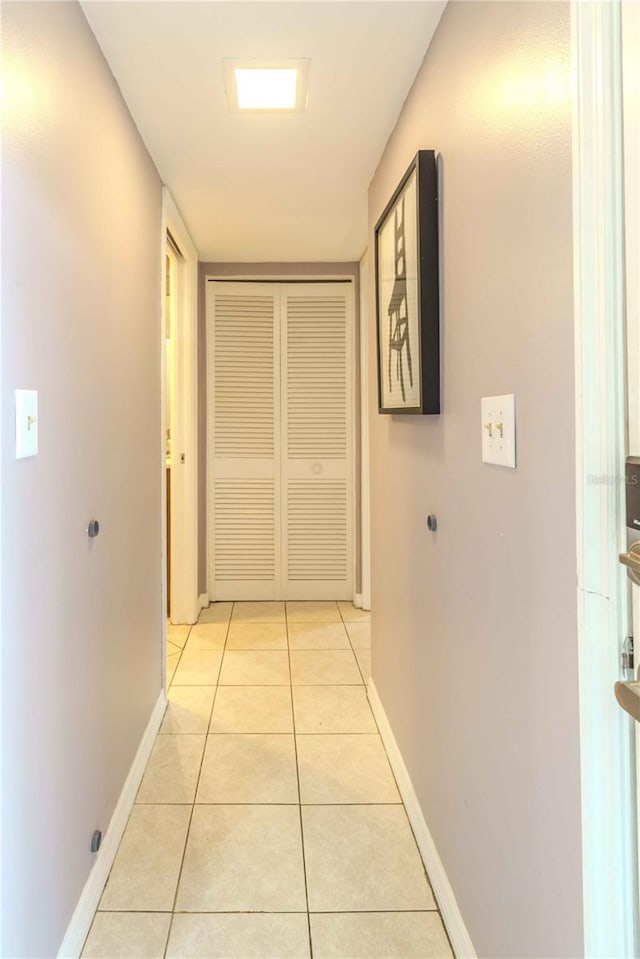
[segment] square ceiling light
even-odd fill
[[[309,59],[269,60],[244,60],[224,59],[223,64],[225,86],[229,107],[232,111],[267,112],[291,112],[302,111],[306,108],[309,65]]]

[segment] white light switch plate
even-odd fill
[[[38,452],[38,392],[34,390],[15,390],[16,419],[16,459],[36,456]]]
[[[486,463],[512,468],[516,468],[515,415],[515,398],[513,394],[481,398],[482,460]]]

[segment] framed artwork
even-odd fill
[[[434,151],[424,150],[418,152],[399,184],[375,227],[375,263],[379,413],[440,413],[438,212],[436,156]]]

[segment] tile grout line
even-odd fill
[[[158,733],[163,738],[171,736],[289,736],[292,733],[254,733],[250,732],[236,733],[225,733]],[[336,733],[315,732],[311,733],[295,733],[302,738],[306,736],[375,736],[380,735],[376,732],[354,733]],[[286,686],[247,686],[246,689],[286,689]],[[299,686],[298,689],[327,689],[327,686],[319,686],[303,687]],[[162,803],[162,805],[184,806],[186,803]],[[185,686],[177,686],[176,689],[190,689],[195,687]],[[222,689],[237,689],[237,686],[223,686]],[[158,803],[143,803],[143,805],[152,806],[161,805]],[[206,686],[198,686],[197,689],[206,689]],[[354,687],[361,690],[362,685]],[[339,689],[344,689],[344,686],[340,686]]]
[[[331,681],[332,682],[314,683],[296,683],[292,685],[296,687],[315,688],[322,688],[327,686],[350,687],[360,688],[367,683],[360,682],[341,682]],[[287,688],[291,683],[260,683],[253,682],[249,683],[219,683],[224,688],[252,687],[263,688]],[[217,685],[209,681],[200,683],[172,683],[171,686],[178,688],[199,688]],[[231,652],[286,652],[286,650],[231,650]],[[310,652],[323,652],[327,651],[332,652],[348,652],[348,650],[307,650]],[[214,652],[217,650],[210,650]]]
[[[312,915],[331,915],[408,914],[421,913],[428,914],[439,913],[436,907],[432,909],[422,908],[413,908],[401,909],[395,908],[393,909],[350,909],[344,910],[328,909],[317,909],[313,911]],[[278,910],[267,912],[260,910],[248,910],[244,909],[209,911],[199,910],[177,910],[175,915],[205,915],[209,916],[226,915],[258,915],[262,916],[279,915],[286,915],[301,916],[306,914],[306,910]],[[144,914],[161,915],[170,915],[169,910],[151,909],[130,909],[116,909],[102,910],[103,914],[134,915]]]
[[[396,776],[390,761],[386,747],[384,743],[376,717],[369,703],[369,707],[371,710],[379,739],[382,745],[400,800],[401,807],[407,819],[415,845],[419,853],[424,875],[436,905],[436,911],[439,917],[442,919],[439,905],[433,891],[432,884],[420,852],[414,830],[407,813],[405,804],[397,782]],[[338,608],[346,630],[350,645],[363,681],[367,698],[369,702],[368,681],[364,674],[350,635],[346,620],[342,614],[342,610],[338,603]]]
[[[183,647],[179,647],[179,654],[177,662],[174,668],[170,680],[167,676],[167,696],[171,686],[173,683],[173,679],[180,664],[184,651],[185,651],[192,627],[190,626],[187,636],[184,643]],[[169,650],[165,649],[165,658],[168,654],[168,651]],[[170,642],[168,639],[165,639],[165,643]]]
[[[295,756],[298,793],[298,804],[300,832],[306,907],[309,953],[310,959],[313,959],[313,946],[311,932],[311,924],[309,906],[309,893],[307,875],[302,807],[297,739],[296,732],[295,711],[293,697],[293,686],[291,668],[291,652],[289,640],[289,623],[287,613],[287,606],[285,601],[285,619],[287,639],[287,647],[289,667],[291,708],[293,731],[294,752]]]
[[[338,608],[347,636],[351,650],[356,662],[357,667],[362,678],[366,690],[368,687],[367,677],[365,677],[362,669],[348,629],[348,621],[345,620],[340,606],[338,603]],[[367,700],[368,698],[368,692],[367,694]],[[370,646],[369,651],[370,653]]]
[[[81,958],[97,917],[100,912],[119,912],[119,910],[100,910],[100,903],[109,882],[118,855],[128,828],[131,816],[136,805],[145,805],[137,802],[137,798],[142,782],[142,780],[135,796],[132,808],[128,818],[115,854],[103,888],[88,932],[83,943],[81,954]],[[183,647],[178,647],[179,654],[178,661],[175,668],[172,673],[171,678],[167,680],[167,703],[168,701],[168,695],[175,672],[179,664],[191,631],[190,627]],[[160,734],[160,730],[164,721],[164,716],[154,740],[154,747]],[[166,645],[169,641],[165,635],[165,648],[164,652],[165,660],[168,652]],[[167,935],[167,944],[168,942],[168,933]]]
[[[209,716],[209,721],[204,739],[204,745],[193,796],[193,801],[187,827],[181,860],[177,878],[171,911],[171,916],[169,924],[165,946],[162,959],[166,959],[171,933],[176,912],[176,906],[191,828],[196,805],[197,794],[206,752],[208,732],[210,725],[218,689],[220,676],[229,633],[233,606],[232,606],[227,624],[226,634],[215,685],[213,699]]]
[[[145,805],[137,803],[137,798],[139,791],[140,787],[138,787],[131,811],[127,820],[127,823],[124,830],[119,845],[118,843],[118,848],[114,857],[112,865],[108,875],[97,906],[94,915],[94,919],[92,922],[92,927],[95,920],[95,916],[100,912],[100,902],[107,886],[114,866],[123,841],[126,830],[129,824],[130,817],[134,807],[137,805]],[[179,649],[180,656],[178,660],[178,664],[179,663],[184,647]],[[167,684],[167,696],[171,685],[171,680]],[[158,736],[160,733],[159,729],[154,740],[154,747]],[[167,656],[166,647],[164,653],[165,657]],[[190,633],[191,627],[187,635],[187,640]],[[85,938],[85,944],[83,944],[83,950],[86,943],[86,939]],[[165,635],[165,647],[167,641]],[[164,715],[162,721],[164,723]],[[161,722],[160,727],[161,729],[162,724]],[[186,640],[185,641],[185,647],[186,645]],[[90,928],[89,932],[92,930]],[[142,780],[140,784],[142,784]],[[146,773],[146,767],[145,770]],[[144,779],[144,773],[143,776]]]
[[[326,808],[328,806],[393,806],[404,805],[401,799],[397,801],[388,801],[382,802],[378,801],[324,802],[313,802],[309,803],[291,802],[201,802],[197,803],[185,802],[151,802],[135,803],[139,806],[187,807],[193,805],[201,807],[233,806],[237,807],[258,806],[296,806]],[[271,734],[248,734],[258,736]]]
[[[393,767],[390,761],[386,746],[383,738],[374,712],[369,704],[378,735],[384,751],[400,800],[400,804],[407,819],[413,839],[419,854],[425,878],[434,900],[436,904],[436,910],[428,910],[437,913],[441,920],[448,941],[451,947],[449,936],[443,921],[439,904],[434,892],[433,887],[418,845],[413,826],[409,818],[404,800],[401,793]],[[369,702],[368,683],[364,677],[357,656],[356,660],[361,673],[363,677],[367,699]],[[347,628],[347,633],[349,637],[349,641],[353,648],[351,638]]]
[[[400,798],[400,804],[407,818],[413,839],[419,852],[417,841],[413,827],[409,819],[404,801],[401,794],[393,768],[390,762],[386,747],[380,731],[376,717],[371,709],[375,726],[392,774],[394,782]],[[358,669],[362,677],[368,702],[369,701],[368,686],[368,681],[364,674],[350,635],[347,622],[344,618],[340,605],[338,603],[338,608],[347,634],[350,646],[357,663]],[[433,891],[433,887],[421,854],[420,854],[424,875],[436,905],[436,909],[427,911],[436,913],[440,919],[453,954],[454,955],[450,939],[442,918],[440,907]]]

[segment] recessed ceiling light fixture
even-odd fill
[[[306,107],[309,69],[310,60],[306,59],[268,60],[246,60],[224,59],[223,64],[225,86],[229,108],[234,111],[266,112],[264,111],[290,112],[303,111]]]

